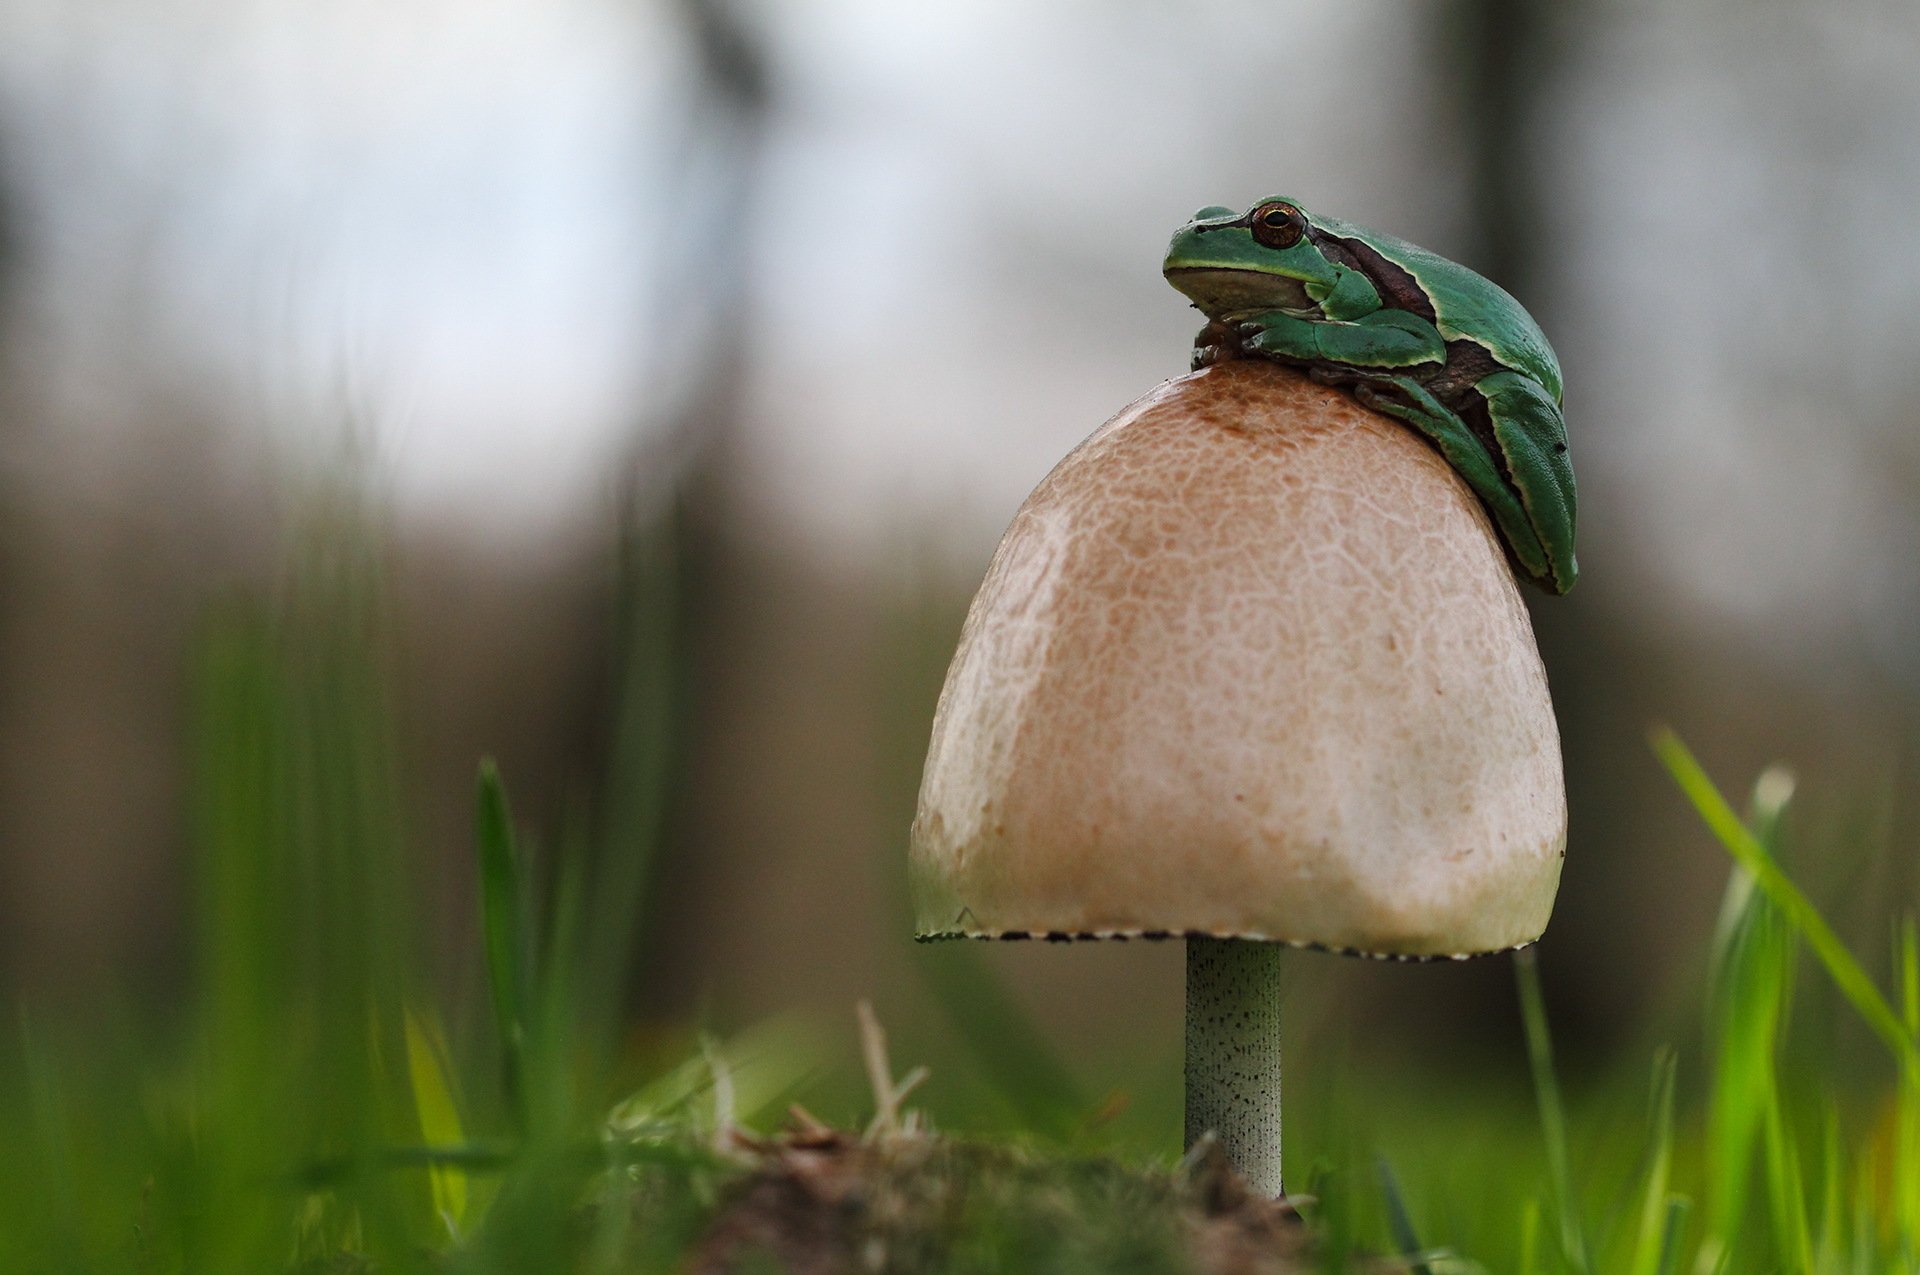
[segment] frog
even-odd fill
[[[1240,212],[1219,205],[1202,208],[1174,233],[1162,273],[1209,320],[1196,338],[1191,362],[1195,371],[1227,359],[1257,358],[1289,365],[1416,430],[1461,477],[1486,509],[1518,577],[1555,595],[1570,591],[1579,576],[1574,547],[1576,495],[1563,413],[1563,381],[1558,359],[1536,322],[1513,296],[1471,269],[1396,237],[1313,213],[1291,198],[1273,195]]]

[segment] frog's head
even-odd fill
[[[1261,310],[1312,312],[1338,281],[1336,271],[1308,234],[1310,218],[1294,201],[1279,197],[1264,199],[1242,214],[1218,205],[1201,209],[1173,235],[1162,271],[1166,279],[1211,319]]]

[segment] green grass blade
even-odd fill
[[[576,997],[588,1033],[599,1033],[601,1046],[611,1050],[632,961],[653,903],[650,894],[664,831],[683,724],[681,718],[689,665],[682,647],[681,620],[682,554],[672,525],[631,529],[622,537],[612,723],[592,879],[584,897]]]
[[[1897,1092],[1892,1170],[1894,1220],[1902,1255],[1910,1263],[1920,1252],[1920,1072],[1910,1070],[1902,1076]],[[1898,934],[1897,958],[1904,1025],[1910,1039],[1920,1038],[1920,934],[1913,914],[1903,917]]]
[[[1817,1249],[1817,1269],[1821,1271],[1838,1271],[1844,1269],[1849,1218],[1845,1200],[1845,1159],[1843,1155],[1839,1108],[1830,1098],[1827,1104],[1823,1126],[1822,1155],[1823,1181],[1820,1237]]]
[[[456,1146],[464,1143],[465,1136],[452,1086],[444,1043],[434,1022],[411,1007],[405,1011],[404,1029],[409,1075],[422,1139],[430,1146]],[[450,1237],[457,1240],[463,1232],[467,1208],[467,1184],[465,1174],[457,1167],[434,1165],[428,1171],[435,1212],[445,1221]]]
[[[1530,948],[1515,954],[1514,960],[1529,1058],[1545,1145],[1563,1258],[1580,1275],[1591,1271],[1589,1251],[1572,1186],[1565,1110],[1554,1070],[1550,1034],[1540,988],[1535,951]]]
[[[1730,935],[1714,992],[1713,1024],[1714,1066],[1705,1133],[1707,1150],[1706,1227],[1716,1244],[1731,1246],[1740,1229],[1757,1148],[1777,1083],[1775,1053],[1792,979],[1791,949],[1779,919],[1759,892],[1747,889],[1740,926]],[[1752,877],[1736,866],[1728,895],[1751,883]]]
[[[398,1270],[412,1269],[426,1234],[442,1239],[425,1178],[377,1184],[360,1172],[294,1210],[266,1185],[315,1154],[365,1166],[394,1137],[413,1137],[417,1119],[406,1064],[402,995],[410,983],[417,921],[401,829],[405,823],[388,683],[389,624],[377,537],[352,503],[321,499],[297,537],[300,549],[284,589],[269,599],[235,599],[212,612],[202,639],[194,747],[196,874],[199,884],[201,997],[184,1118],[158,1132],[178,1153],[173,1175],[154,1175],[180,1222],[167,1234],[167,1261],[188,1270],[268,1269],[291,1252],[297,1260],[351,1246]]]
[[[1411,1220],[1399,1183],[1388,1161],[1383,1157],[1377,1160],[1376,1169],[1387,1214],[1389,1229],[1402,1261],[1411,1275],[1432,1275],[1432,1269],[1421,1256],[1423,1249]]]
[[[828,1048],[819,1025],[799,1014],[787,1014],[765,1020],[721,1042],[708,1042],[701,1053],[651,1080],[615,1105],[606,1119],[606,1133],[615,1138],[646,1137],[676,1126],[713,1131],[711,1119],[716,1060],[725,1067],[732,1089],[733,1115],[739,1123],[749,1126],[771,1114],[778,1104],[791,1098],[797,1087],[823,1067]]]
[[[1669,1197],[1662,1246],[1662,1255],[1658,1268],[1658,1275],[1677,1275],[1682,1266],[1686,1225],[1691,1209],[1691,1202],[1687,1197],[1674,1195]]]
[[[545,921],[535,957],[528,962],[537,974],[527,1007],[533,1016],[527,1027],[524,1069],[527,1132],[538,1140],[562,1135],[574,1127],[582,1076],[577,1075],[582,1034],[583,973],[580,955],[586,943],[581,934],[588,926],[590,859],[588,835],[582,826],[563,830],[550,899],[544,911]]]
[[[1668,1189],[1672,1160],[1674,1096],[1676,1061],[1671,1051],[1662,1049],[1655,1059],[1650,1102],[1651,1129],[1643,1176],[1642,1199],[1632,1258],[1628,1269],[1631,1275],[1658,1275],[1664,1263],[1669,1239],[1669,1204]]]
[[[1710,960],[1708,1034],[1715,1056],[1705,1132],[1705,1251],[1723,1257],[1729,1255],[1738,1241],[1757,1152],[1778,1082],[1776,1056],[1792,996],[1797,949],[1790,929],[1745,869],[1736,862],[1731,868]],[[1752,824],[1761,843],[1771,848],[1793,787],[1782,771],[1768,771],[1754,787]]]
[[[1765,1126],[1765,1163],[1776,1260],[1784,1269],[1796,1271],[1814,1270],[1810,1227],[1798,1148],[1790,1132],[1782,1104],[1777,1101],[1770,1105]]]
[[[1853,1213],[1853,1239],[1851,1275],[1875,1275],[1880,1254],[1876,1239],[1879,1233],[1878,1223],[1872,1199],[1867,1192],[1861,1190],[1855,1198]],[[1863,1164],[1856,1180],[1862,1183],[1870,1179]]]
[[[1804,893],[1788,878],[1759,839],[1741,821],[1676,734],[1663,727],[1655,732],[1652,743],[1656,754],[1718,840],[1756,882],[1821,963],[1843,996],[1887,1045],[1905,1070],[1920,1073],[1920,1051],[1890,1004]]]
[[[508,1101],[518,1127],[524,1131],[527,1119],[525,1062],[528,989],[532,980],[529,964],[532,947],[527,930],[530,916],[506,792],[493,761],[482,761],[478,778],[476,821],[476,846],[479,864],[483,937],[492,1002],[503,1055],[504,1075]]]

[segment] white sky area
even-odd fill
[[[541,536],[599,514],[614,461],[666,399],[653,288],[684,232],[667,183],[690,71],[671,11],[645,0],[345,0],[301,6],[256,0],[0,0],[0,121],[28,227],[34,348],[82,453],[141,423],[143,394],[186,383],[293,447],[328,444],[349,414],[369,432],[401,511],[513,540]],[[731,223],[754,268],[748,476],[768,513],[825,551],[872,561],[914,541],[978,564],[1019,499],[1060,455],[1129,399],[1183,368],[1195,317],[1157,275],[1166,236],[1192,208],[1277,194],[1453,252],[1464,239],[1457,144],[1431,6],[1412,2],[1116,4],[1083,0],[825,0],[758,8],[776,80],[775,130],[761,197]],[[1535,305],[1567,366],[1570,427],[1582,479],[1584,589],[1654,592],[1664,605],[1802,644],[1863,633],[1911,668],[1920,467],[1920,320],[1920,151],[1920,17],[1909,3],[1855,0],[1830,8],[1693,0],[1683,5],[1599,5],[1553,98],[1555,260]]]
[[[645,17],[590,0],[350,0],[307,6],[224,0],[16,5],[0,0],[0,68],[14,136],[35,288],[67,395],[142,390],[123,374],[131,352],[160,379],[193,381],[265,430],[314,436],[329,447],[348,415],[373,436],[395,493],[405,505],[473,510],[510,534],[530,532],[562,511],[635,415],[632,351],[640,346],[637,263],[659,207],[641,194],[666,101],[679,90],[679,51],[646,31]],[[139,405],[82,402],[81,424],[142,426]]]

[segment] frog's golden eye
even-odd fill
[[[1251,232],[1258,242],[1270,248],[1281,249],[1290,247],[1300,240],[1305,231],[1305,219],[1298,209],[1283,203],[1271,203],[1256,209],[1250,217]]]

